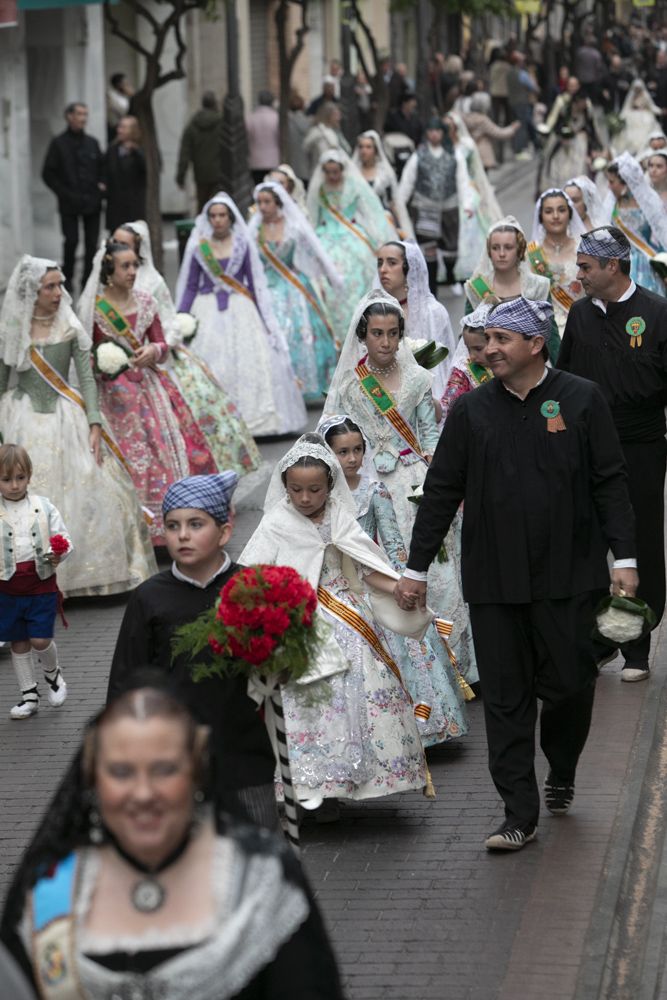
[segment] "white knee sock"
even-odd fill
[[[33,648],[32,653],[33,660],[36,666],[41,668],[48,679],[53,679],[59,668],[57,646],[53,640],[49,646],[42,650],[38,650]]]
[[[19,687],[23,696],[29,691],[34,692],[34,697],[24,700],[37,700],[38,698],[33,667],[32,656],[30,652],[24,653],[11,652],[12,661]]]

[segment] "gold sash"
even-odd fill
[[[533,271],[538,274],[549,278],[551,285],[551,295],[566,313],[569,311],[575,300],[556,280],[550,268],[542,247],[535,242],[530,242],[527,248],[528,255]]]
[[[612,213],[612,221],[624,234],[632,244],[650,260],[654,258],[656,254],[656,250],[647,243],[633,230],[623,221],[616,205]]]
[[[472,689],[460,672],[458,668],[458,661],[448,641],[453,629],[453,623],[441,618],[434,618],[434,624],[437,632],[444,644],[459,686],[466,701],[474,700],[475,695]]]
[[[284,278],[288,281],[303,295],[322,321],[338,348],[340,342],[336,339],[335,335],[317,299],[299,279],[280,259],[269,247],[260,230],[259,244],[261,251],[265,256],[273,268]]]
[[[136,350],[140,349],[142,345],[140,340],[136,336],[131,326],[121,311],[110,304],[107,300],[100,296],[97,296],[95,308],[98,313],[103,316],[115,332],[121,337],[127,340],[132,348]]]
[[[47,384],[62,397],[80,407],[85,415],[86,409],[84,400],[80,393],[66,382],[57,371],[33,345],[30,349],[30,360],[34,368]],[[110,433],[101,424],[101,436],[108,449],[126,473],[132,480],[132,471],[125,457],[118,444]],[[146,507],[142,507],[143,516],[150,525],[155,520]]]
[[[320,202],[337,220],[349,230],[369,248],[374,255],[377,252],[365,234],[360,231],[342,212],[331,203],[322,189],[320,191]]]

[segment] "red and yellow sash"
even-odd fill
[[[549,278],[551,285],[551,295],[566,313],[569,311],[575,300],[556,280],[549,266],[542,247],[535,242],[530,242],[527,247],[527,253],[532,268],[535,273]]]
[[[397,408],[393,399],[362,361],[355,369],[355,373],[358,377],[363,390],[378,411],[392,426],[413,453],[428,465],[427,460],[411,427]]]
[[[453,629],[453,623],[441,618],[434,618],[434,624],[437,632],[444,644],[459,686],[466,701],[474,700],[475,696],[473,690],[461,674],[458,668],[458,663],[455,655],[448,641]]]
[[[117,335],[127,340],[130,345],[135,351],[141,348],[142,344],[135,334],[131,326],[128,321],[120,310],[113,306],[107,300],[100,296],[97,296],[95,305],[96,311],[101,314]]]
[[[656,254],[656,250],[646,242],[633,230],[623,221],[616,205],[615,204],[612,214],[612,221],[625,235],[635,248],[641,252],[650,260],[654,258]]]
[[[320,586],[317,592],[318,599],[321,605],[336,618],[359,634],[367,643],[375,654],[391,671],[412,703],[412,699],[406,689],[399,669],[395,662],[383,645],[377,634],[365,619],[353,608],[337,599],[331,592]]]
[[[254,302],[253,296],[250,290],[240,282],[225,272],[221,267],[210,245],[207,240],[202,239],[199,244],[199,250],[202,258],[211,276],[219,283],[226,285],[234,291],[246,297]]]
[[[376,251],[367,236],[350,221],[346,217],[340,210],[329,201],[325,192],[321,188],[320,193],[320,202],[334,217],[334,218],[348,229],[370,249],[374,255]]]
[[[260,249],[271,265],[280,275],[288,281],[303,295],[322,321],[338,348],[339,343],[328,320],[322,310],[321,305],[317,299],[299,279],[280,259],[269,247],[260,229],[259,242]]]

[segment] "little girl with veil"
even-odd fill
[[[426,780],[425,761],[411,703],[394,660],[384,644],[366,593],[370,588],[391,595],[398,576],[380,550],[357,524],[355,505],[336,457],[318,434],[304,434],[277,464],[267,493],[262,520],[239,558],[242,564],[264,563],[292,566],[316,588],[326,637],[312,671],[301,681],[283,686],[282,694],[291,770],[296,796],[304,808],[317,809],[326,798],[365,799],[424,787]],[[315,700],[308,687],[313,680],[324,681],[326,696]]]

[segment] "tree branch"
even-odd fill
[[[104,5],[105,19],[110,26],[111,32],[122,40],[129,46],[143,56],[148,60],[152,57],[152,53],[141,44],[136,37],[128,34],[121,28],[117,18],[113,15],[111,6],[109,0],[105,0]]]
[[[375,72],[377,72],[379,67],[379,62],[377,49],[371,29],[361,14],[359,7],[358,0],[351,0],[356,19],[363,31],[372,54],[374,64],[376,68]],[[365,69],[368,80],[371,78]],[[358,47],[355,42],[355,46],[359,52]]]
[[[174,34],[177,46],[177,51],[174,58],[175,68],[164,74],[158,72],[157,87],[162,86],[171,81],[184,78],[186,74],[183,65],[183,60],[186,53],[186,45],[182,35],[181,16],[180,14],[176,16],[172,15],[165,23],[166,24],[173,18],[173,23],[168,27],[173,27]]]
[[[296,41],[289,54],[287,61],[287,65],[290,78],[295,64],[304,47],[306,34],[310,31],[310,27],[307,22],[308,6],[308,0],[303,0],[298,4],[301,8],[301,26],[295,31]]]
[[[350,30],[350,37],[353,44],[363,71],[369,83],[373,78],[373,74],[370,73],[362,50],[354,30]]]

